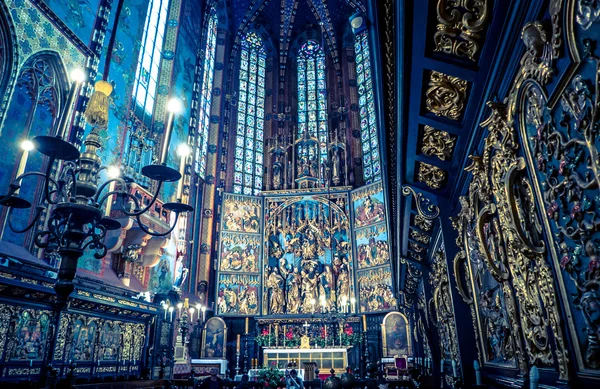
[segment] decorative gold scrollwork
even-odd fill
[[[489,15],[489,1],[485,0],[473,1],[438,0],[437,7],[437,30],[434,36],[435,46],[435,51],[442,52],[474,60],[477,53],[480,49],[482,41],[480,33],[484,28],[487,23]]]
[[[459,251],[455,256],[453,262],[453,267],[458,291],[462,298],[465,303],[469,304],[473,304],[473,297],[468,294],[463,284],[462,278],[460,276],[460,269],[461,265],[464,265],[464,262],[467,258],[464,251]]]
[[[422,153],[428,156],[434,156],[443,161],[450,160],[452,157],[456,143],[457,137],[445,131],[439,130],[427,125],[425,125],[423,130],[421,142],[421,149]]]
[[[444,116],[454,120],[459,119],[462,114],[465,105],[466,99],[467,82],[456,77],[450,76],[440,72],[435,71],[431,71],[429,75],[429,80],[425,103],[428,110],[434,114],[440,116]]]
[[[418,166],[417,173],[417,181],[421,182],[433,189],[440,189],[445,185],[447,177],[447,172],[440,168],[423,162],[417,162]]]
[[[402,187],[402,195],[407,196],[412,195],[415,201],[415,205],[417,209],[419,217],[430,221],[435,219],[440,215],[440,210],[438,206],[434,204],[432,204],[430,199],[426,197],[421,193],[416,191],[411,187],[407,185]],[[418,226],[424,231],[430,231],[431,227],[427,224],[423,226]],[[415,216],[415,222],[417,219]]]

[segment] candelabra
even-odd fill
[[[197,317],[197,321],[196,325],[200,328],[204,325],[206,313],[206,307],[198,303],[195,308],[189,306],[189,299],[185,298],[183,303],[177,303],[177,314],[176,319],[178,332],[181,336],[181,346],[185,346],[187,342],[187,336],[194,328],[194,314],[196,311]],[[164,310],[164,316],[163,320],[167,322],[173,322],[175,310],[175,307],[171,306],[166,301],[162,301],[161,304]]]
[[[174,224],[165,232],[155,231],[143,224],[141,217],[153,209],[163,184],[180,180],[182,173],[165,165],[174,116],[181,106],[175,99],[168,103],[169,114],[158,164],[146,165],[142,170],[143,175],[156,182],[154,195],[147,204],[141,204],[137,197],[129,193],[126,181],[119,177],[112,177],[99,186],[101,176],[108,170],[97,153],[103,146],[103,140],[99,132],[107,127],[108,113],[108,97],[112,91],[112,85],[104,80],[96,82],[95,91],[88,103],[84,116],[91,129],[84,141],[85,148],[83,152],[66,140],[69,113],[85,79],[82,71],[71,75],[74,81],[55,136],[36,136],[22,154],[15,181],[11,184],[6,195],[0,195],[0,205],[8,207],[7,222],[11,230],[16,233],[24,233],[39,225],[42,217],[49,211],[43,230],[34,234],[34,243],[48,253],[58,253],[61,257],[55,289],[57,300],[57,310],[61,312],[74,288],[73,280],[76,273],[78,261],[86,249],[94,251],[94,256],[100,259],[108,253],[104,240],[107,231],[121,228],[121,223],[109,217],[114,196],[121,201],[123,214],[136,220],[140,229],[152,236],[167,236],[175,227],[180,214],[191,212],[194,208],[180,201],[166,203],[161,208],[176,214]],[[23,179],[43,179],[41,199],[28,219],[30,223],[22,229],[16,228],[12,221],[13,209],[30,209],[33,205],[19,194]],[[28,154],[31,146],[48,158],[45,172],[25,172]],[[53,358],[54,345],[50,345],[49,360]],[[57,314],[56,329],[60,326],[60,314]]]

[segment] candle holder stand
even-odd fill
[[[249,359],[248,348],[248,342],[249,334],[247,333],[245,334],[244,343],[244,348],[243,367],[243,371],[242,369],[243,374],[247,374],[249,370],[249,362],[248,357]]]
[[[236,369],[235,367],[236,376],[239,375],[240,369],[240,355],[239,349],[236,353]]]

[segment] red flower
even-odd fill
[[[293,339],[293,335],[292,331],[288,331],[286,334],[286,338],[289,340],[292,340]]]
[[[322,339],[326,338],[325,328],[324,327],[320,329],[320,334],[321,338],[324,338]]]
[[[350,325],[346,324],[345,326],[344,333],[349,336],[353,335],[353,329]]]
[[[269,330],[265,328],[264,330],[263,328],[261,335],[269,335],[268,331]]]

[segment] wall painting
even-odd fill
[[[357,277],[359,290],[360,304],[360,312],[371,312],[392,310],[396,308],[397,302],[394,296],[391,268],[388,266],[359,272]]]
[[[259,290],[260,282],[259,275],[233,274],[219,274],[217,305],[217,315],[254,315],[258,314],[259,304]]]
[[[390,312],[385,316],[381,325],[382,329],[382,333],[383,353],[384,357],[407,356],[412,354],[410,327],[407,317],[399,312]]]

